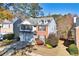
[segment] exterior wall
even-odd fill
[[[27,31],[24,31],[20,32],[20,41],[26,41],[27,43],[31,43],[33,38],[33,33],[28,33]]]
[[[51,32],[52,33],[56,34],[57,32],[56,23],[54,19],[53,19],[48,26],[48,36]]]
[[[0,33],[5,34],[13,33],[13,24],[7,24],[10,26],[7,28],[3,28],[4,24],[1,28],[0,31]]]
[[[25,25],[21,24],[19,27],[19,33],[20,41],[26,41],[28,44],[31,43],[34,38],[34,33],[33,32],[34,30],[32,29],[34,29],[32,25],[28,25],[24,24]],[[31,26],[31,28],[27,29],[29,28],[21,28],[23,25],[24,27],[27,26],[25,27]]]
[[[37,36],[42,35],[46,37],[47,39],[50,33],[52,33],[56,34],[57,33],[56,24],[55,20],[53,19],[46,27],[46,31],[39,31],[38,28],[39,26],[36,27],[36,30]]]
[[[76,42],[78,49],[79,47],[79,27],[76,27]]]
[[[38,28],[40,26],[37,26],[36,29],[37,36],[42,35],[46,37],[47,39],[48,37],[48,26],[46,26],[46,31],[39,31]]]
[[[19,18],[13,20],[16,20],[13,25],[13,31],[15,35],[15,38],[19,37],[19,29],[20,31],[19,26],[22,21],[20,20],[22,19],[17,19]]]

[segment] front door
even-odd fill
[[[25,41],[28,42],[30,42],[33,37],[33,33],[25,33],[24,38],[25,36]]]

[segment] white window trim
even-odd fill
[[[10,28],[10,24],[3,24],[2,23],[2,28],[6,29],[6,28]],[[7,25],[9,26],[7,27],[6,25]]]

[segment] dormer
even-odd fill
[[[49,22],[47,23],[51,22],[51,20],[46,20]]]
[[[49,18],[40,18],[39,22],[38,20],[38,25],[46,25],[51,22],[51,19]]]
[[[48,24],[48,22],[49,21],[45,20],[45,24]]]
[[[38,25],[42,24],[42,21],[40,19],[38,22]]]

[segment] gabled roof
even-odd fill
[[[40,25],[38,23],[40,22],[38,21],[45,20],[53,20],[53,17],[40,17],[42,18],[39,17],[37,18],[29,18],[24,20],[21,24],[25,23],[23,24],[27,23],[26,24],[30,23],[32,25]],[[46,25],[47,25],[47,24],[46,23]]]
[[[22,24],[26,25],[26,24],[30,25],[32,24],[28,21],[26,20],[21,23]]]
[[[0,24],[5,23],[12,23],[12,21],[5,19],[4,20],[0,20]]]
[[[10,23],[12,22],[6,19],[2,22],[5,23]]]

